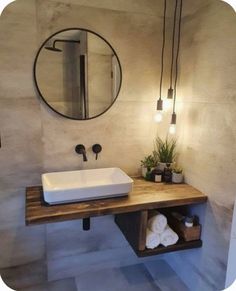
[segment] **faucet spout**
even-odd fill
[[[82,152],[83,157],[83,161],[86,162],[88,161],[87,157],[86,152],[84,149]]]
[[[86,149],[85,149],[84,145],[80,144],[78,145],[76,145],[75,150],[76,153],[82,155],[83,155],[83,161],[86,162],[88,161],[86,153]]]

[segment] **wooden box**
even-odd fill
[[[199,224],[195,225],[191,227],[186,227],[183,222],[178,221],[177,219],[171,218],[169,216],[168,221],[170,226],[179,236],[181,238],[185,241],[190,241],[199,240],[201,236],[201,225]]]

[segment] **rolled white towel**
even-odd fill
[[[166,247],[172,245],[176,244],[179,238],[177,234],[177,233],[174,232],[169,226],[168,224],[166,228],[160,236],[161,244]]]
[[[151,230],[147,229],[146,232],[146,247],[149,249],[153,249],[159,246],[160,242],[160,235],[157,233],[152,232]]]
[[[156,233],[162,233],[165,229],[167,225],[167,218],[162,214],[161,214],[158,212],[157,214],[148,220],[148,228],[152,231]]]

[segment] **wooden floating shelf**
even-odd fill
[[[200,248],[202,246],[202,242],[201,240],[197,240],[195,241],[186,242],[184,241],[180,241],[176,244],[171,246],[166,247],[160,246],[154,249],[146,249],[141,251],[133,248],[133,249],[138,257],[143,257],[157,255],[170,252],[178,251],[196,248]]]
[[[135,252],[140,257],[151,256],[170,252],[201,247],[203,241],[199,240],[187,242],[181,240],[176,244],[171,246],[165,247],[160,246],[152,250],[146,248],[146,232],[148,219],[149,215],[152,210],[190,205],[207,202],[207,196],[191,186],[186,184],[177,184],[152,183],[140,178],[134,178],[134,183],[133,190],[129,195],[125,197],[105,199],[58,205],[49,206],[45,204],[43,197],[43,191],[42,186],[35,186],[26,188],[26,225],[30,225],[57,222],[75,219],[81,219],[98,216],[114,214],[116,223]]]
[[[127,213],[146,210],[156,209],[166,207],[172,207],[176,206],[203,203],[207,201],[207,196],[188,184],[169,184],[148,182],[141,178],[133,178],[134,182],[133,191],[126,197],[104,199],[59,205],[47,206],[43,199],[43,191],[42,186],[26,187],[26,225],[30,225],[48,223],[99,216],[112,214]]]

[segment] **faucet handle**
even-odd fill
[[[76,144],[75,151],[78,155],[79,154],[83,154],[83,153],[85,150],[85,146],[82,144],[78,144],[77,146]]]
[[[92,150],[96,155],[96,161],[98,159],[98,155],[102,150],[102,146],[99,144],[95,144],[92,146]]]
[[[86,150],[84,145],[80,144],[78,144],[77,146],[76,144],[75,151],[78,155],[79,154],[83,155],[83,160],[84,162],[88,161],[86,154]]]

